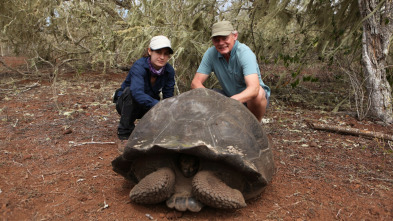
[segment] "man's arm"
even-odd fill
[[[203,84],[207,79],[208,79],[209,75],[200,73],[197,72],[194,77],[192,81],[191,86],[192,89],[201,88],[205,88]]]
[[[259,90],[260,88],[258,74],[254,73],[256,74],[251,74],[244,77],[245,78],[245,82],[247,86],[245,90],[238,94],[232,95],[234,96],[230,97],[241,102],[242,103],[244,103],[258,96]]]

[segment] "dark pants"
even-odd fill
[[[139,119],[143,117],[146,112],[148,112],[149,108],[145,107],[145,106],[138,103],[135,100],[132,96],[129,88],[127,87],[123,92],[116,102],[116,108],[117,112],[121,115],[120,120],[118,127],[118,135],[120,136],[124,136],[128,137],[131,134],[135,127],[134,123],[136,119]]]

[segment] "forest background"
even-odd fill
[[[274,220],[393,220],[393,135],[392,112],[393,54],[392,43],[393,21],[393,0],[251,0],[214,1],[175,0],[0,0],[0,219],[5,220]],[[131,204],[128,195],[133,185],[112,170],[111,162],[125,146],[120,144],[116,134],[119,117],[111,96],[127,75],[127,69],[143,54],[152,36],[162,34],[170,37],[175,52],[169,61],[176,70],[176,95],[189,90],[191,81],[206,49],[212,45],[210,38],[212,24],[220,20],[230,20],[240,33],[239,40],[249,46],[256,54],[264,82],[272,88],[269,108],[262,122],[272,144],[276,171],[272,181],[261,196],[247,202],[247,207],[235,211],[219,210],[207,207],[198,213],[181,213],[167,208],[165,203],[154,205]],[[206,86],[220,86],[215,78],[211,78]]]
[[[271,1],[255,0],[201,0],[74,0],[5,0],[0,3],[0,27],[1,55],[13,54],[26,58],[26,70],[16,72],[31,77],[47,77],[54,82],[59,74],[72,70],[81,75],[85,70],[99,70],[105,73],[112,69],[125,69],[143,54],[152,36],[165,35],[170,38],[175,52],[170,61],[176,71],[176,94],[186,91],[204,53],[211,45],[210,36],[212,24],[220,20],[230,20],[239,32],[239,40],[249,46],[255,53],[262,70],[264,80],[276,93],[287,87],[296,87],[303,82],[315,82],[319,80],[316,72],[305,74],[304,70],[317,67],[333,70],[324,73],[329,77],[340,78],[348,84],[348,97],[337,102],[336,111],[344,103],[351,103],[352,109],[360,120],[368,117],[388,123],[393,123],[392,100],[393,67],[392,63],[393,3],[389,0],[360,0],[356,2],[349,0],[276,0]],[[218,84],[216,79],[212,78],[207,86],[214,86]]]

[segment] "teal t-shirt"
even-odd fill
[[[258,73],[259,83],[265,91],[268,98],[270,95],[270,88],[262,81],[259,67],[255,55],[250,48],[246,45],[236,41],[231,53],[230,57],[229,62],[216,50],[214,46],[209,48],[205,53],[202,60],[197,72],[200,73],[210,75],[212,71],[215,73],[219,81],[222,88],[227,96],[232,96],[241,92],[246,89],[246,85],[244,77],[248,75]]]

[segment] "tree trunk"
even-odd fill
[[[392,0],[358,0],[360,12],[364,19],[363,24],[362,49],[362,63],[366,86],[370,101],[371,101],[370,111],[370,115],[387,123],[393,123],[392,102],[391,88],[386,76],[386,63],[391,39],[393,32],[393,4]],[[383,4],[381,7],[378,5]]]

